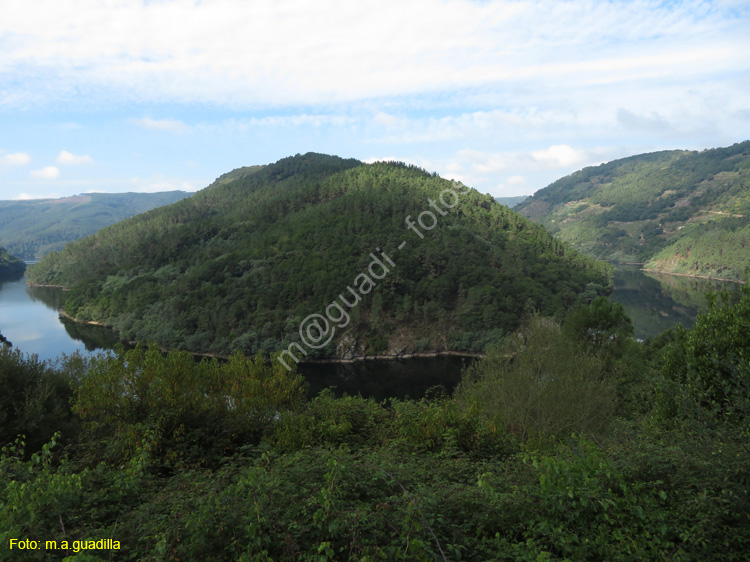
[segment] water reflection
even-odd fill
[[[60,288],[46,287],[37,287],[25,286],[26,293],[32,302],[38,302],[43,304],[48,308],[55,311],[59,311],[64,306],[64,297],[65,293]]]
[[[451,393],[460,380],[463,367],[471,362],[472,358],[452,356],[426,357],[401,360],[370,360],[351,363],[323,364],[300,364],[298,369],[310,384],[310,394],[313,395],[325,388],[332,388],[336,395],[348,394],[374,398],[379,401],[388,398],[421,398],[429,388],[438,386]]]
[[[0,331],[16,348],[25,353],[37,355],[40,360],[55,360],[63,353],[68,355],[78,352],[86,355],[111,348],[118,340],[114,332],[102,327],[80,325],[60,319],[58,312],[64,303],[64,292],[58,288],[40,287],[28,287],[24,279],[0,284]]]
[[[0,284],[0,332],[22,352],[36,354],[43,360],[78,351],[86,355],[111,348],[119,341],[115,332],[103,327],[81,325],[58,317],[58,310],[64,305],[65,293],[57,288],[26,286],[24,279]],[[322,388],[335,387],[335,393],[360,394],[380,400],[389,397],[420,397],[432,386],[441,385],[450,392],[460,379],[462,365],[467,359],[447,356],[435,358],[411,359],[400,361],[367,361],[348,364],[306,364],[299,369],[306,377],[314,394]],[[621,267],[616,272],[613,298],[623,304],[634,322],[636,337],[643,338],[655,336],[678,323],[690,326],[699,310],[706,305],[704,293],[710,289],[739,293],[737,284],[674,276],[645,274],[636,267]]]
[[[691,327],[699,311],[707,308],[705,293],[709,291],[727,291],[736,298],[739,294],[739,285],[735,283],[717,281],[664,274],[645,273],[636,266],[621,266],[615,271],[613,299],[623,304],[628,314],[633,320],[636,337],[643,339],[655,336],[667,329],[681,323],[685,327]]]

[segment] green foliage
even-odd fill
[[[746,430],[737,414],[741,386],[704,385],[712,370],[710,358],[730,357],[713,378],[744,376],[743,348],[747,300],[736,306],[715,304],[692,331],[668,334],[651,342],[635,360],[648,372],[651,357],[665,356],[663,374],[678,373],[687,398],[723,388],[714,406],[696,401],[666,423],[651,418],[644,428],[638,410],[630,410],[627,419],[611,420],[612,377],[628,371],[630,348],[615,346],[612,338],[578,341],[551,321],[535,317],[503,347],[469,370],[456,398],[437,393],[419,401],[397,400],[382,402],[325,393],[305,401],[295,376],[237,356],[226,363],[196,362],[186,353],[160,354],[156,348],[117,352],[86,362],[67,361],[47,368],[75,381],[74,410],[84,418],[84,430],[61,452],[57,435],[29,457],[20,438],[0,452],[0,538],[66,541],[107,537],[122,542],[120,551],[0,551],[0,560],[204,560],[210,562],[244,560],[305,561],[336,560],[591,560],[745,560],[750,546],[750,462]],[[617,318],[616,307],[609,307],[603,319]],[[608,305],[591,303],[586,315]],[[609,324],[592,322],[595,331]]]
[[[750,290],[745,285],[739,302],[730,305],[727,294],[720,301],[715,294],[710,298],[708,310],[699,314],[694,327],[690,330],[675,329],[670,342],[665,348],[661,372],[663,380],[659,395],[657,414],[661,419],[686,416],[691,409],[696,407],[712,420],[737,424],[746,428],[750,412]]]
[[[17,201],[0,201],[0,241],[16,255],[29,260],[38,259],[50,252],[61,250],[67,243],[92,234],[102,228],[129,217],[163,205],[167,205],[191,195],[181,191],[148,194],[144,193],[93,193],[59,199],[52,199]]]
[[[522,331],[469,367],[457,391],[457,400],[474,407],[519,438],[545,441],[566,436],[573,432],[581,432],[591,435],[601,435],[606,429],[614,412],[615,396],[615,383],[607,377],[606,365],[603,359],[580,342],[562,334],[558,325],[549,319],[532,317]]]
[[[379,246],[396,264],[354,310],[344,331],[355,354],[403,353],[402,339],[430,346],[426,350],[480,351],[517,327],[519,316],[529,309],[549,315],[561,314],[589,284],[608,287],[610,268],[576,253],[540,228],[484,195],[411,166],[394,163],[365,164],[317,154],[298,155],[252,171],[231,173],[188,199],[118,223],[46,257],[29,271],[31,282],[70,286],[64,310],[78,320],[101,322],[116,327],[127,340],[154,341],[165,347],[227,355],[238,350],[247,355],[283,350],[299,340],[299,322],[310,314],[320,312],[342,294],[353,300],[347,289],[362,272],[366,272]],[[447,190],[457,190],[458,203],[437,220],[435,229],[422,231],[423,239],[405,226],[406,216],[414,220]],[[316,352],[316,356],[338,354],[343,328],[329,346]],[[440,324],[442,334],[435,334],[434,325]]]
[[[747,247],[750,242],[750,198],[746,187],[750,178],[750,140],[727,147],[698,152],[668,151],[639,155],[584,169],[552,183],[518,206],[519,212],[546,226],[559,237],[591,256],[621,263],[647,262],[646,267],[655,270],[741,280],[749,264]]]
[[[587,305],[580,305],[572,309],[566,316],[563,330],[571,339],[582,342],[590,349],[596,352],[613,349],[621,349],[633,334],[633,323],[626,313],[622,303],[610,301],[607,297],[596,297]]]
[[[164,356],[155,345],[147,348],[139,346],[132,350],[118,349],[116,353],[94,357],[85,373],[76,382],[72,410],[85,421],[84,428],[94,446],[90,452],[96,458],[115,460],[132,458],[135,451],[147,444],[154,458],[165,465],[174,466],[210,464],[244,444],[258,441],[281,411],[296,408],[304,396],[305,389],[300,376],[294,372],[288,372],[277,361],[267,365],[260,356],[251,361],[236,353],[226,362],[204,360],[197,362],[189,353],[173,351]]]
[[[697,275],[734,280],[741,280],[746,278],[750,264],[750,215],[740,217],[722,217],[688,226],[681,231],[681,236],[676,241],[652,256],[644,266],[647,269],[691,275]]]
[[[25,356],[18,351],[14,351],[5,345],[0,345],[0,446],[13,442],[21,435],[25,436],[26,450],[30,452],[36,452],[51,439],[55,432],[62,432],[66,440],[75,436],[78,430],[78,421],[70,411],[68,404],[71,395],[69,381],[73,373],[53,368],[49,365],[40,361],[34,356]],[[70,370],[78,359],[74,357],[69,359],[65,365]]]
[[[283,413],[269,440],[275,450],[290,451],[312,446],[336,447],[343,445],[358,448],[375,448],[388,443],[408,453],[425,452],[468,455],[474,458],[508,456],[515,448],[513,441],[490,420],[473,410],[468,410],[444,396],[416,401],[403,401],[393,400],[389,403],[378,404],[371,400],[355,397],[335,398],[330,391],[323,391],[303,409]]]
[[[350,446],[378,446],[388,433],[386,426],[390,424],[390,415],[386,409],[371,399],[347,396],[336,398],[330,390],[324,390],[302,409],[295,411],[287,411],[282,414],[273,431],[272,441],[275,449],[286,451],[300,449],[306,446],[337,446],[346,443]]]
[[[19,438],[14,444],[4,447],[0,455],[0,541],[3,545],[0,560],[45,560],[45,549],[9,552],[10,539],[28,538],[43,541],[50,536],[56,536],[61,526],[62,516],[82,508],[82,480],[87,474],[70,471],[65,463],[57,467],[53,466],[52,456],[58,434],[38,452],[34,453],[29,461],[20,460],[24,455],[24,442]]]
[[[0,282],[5,281],[15,280],[23,276],[26,268],[25,263],[19,258],[10,254],[5,248],[0,247]]]
[[[710,308],[690,330],[677,329],[641,345],[632,338],[632,325],[620,306],[605,299],[606,271],[595,269],[567,278],[561,268],[590,264],[482,196],[471,193],[442,236],[437,228],[391,272],[378,295],[352,321],[374,349],[397,321],[411,326],[421,348],[439,338],[460,343],[491,334],[504,342],[468,369],[454,397],[436,392],[423,399],[376,401],[326,392],[307,400],[302,380],[275,361],[248,360],[237,353],[227,361],[196,361],[186,352],[163,353],[155,346],[111,353],[87,360],[75,356],[47,366],[4,349],[0,357],[1,427],[6,445],[0,454],[0,543],[16,537],[43,540],[117,539],[121,551],[0,551],[0,560],[193,560],[218,561],[429,560],[615,560],[746,560],[750,545],[750,462],[748,411],[750,290],[736,303],[709,297]],[[382,231],[384,243],[397,243],[404,209],[415,213],[438,179],[403,165],[364,166],[307,154],[271,166],[233,171],[197,196],[206,206],[178,202],[180,217],[159,210],[164,232],[140,218],[80,246],[92,254],[71,252],[86,275],[76,281],[68,304],[79,317],[123,321],[131,330],[158,330],[169,345],[229,345],[232,350],[272,349],[285,330],[293,331],[310,307],[336,295],[323,258],[328,252],[361,271],[360,254],[370,246],[368,229],[392,214],[393,238]],[[210,217],[233,211],[220,203],[227,193],[238,194],[231,202],[270,233]],[[76,269],[51,255],[49,275],[78,276]],[[325,246],[331,233],[352,232],[350,247]],[[461,257],[468,259],[500,260],[498,268],[472,269]],[[532,313],[538,306],[549,307],[563,323]],[[308,267],[298,279],[284,263]],[[527,316],[518,333],[510,328],[522,313]],[[245,283],[258,297],[240,292]],[[331,225],[318,234],[311,225]]]

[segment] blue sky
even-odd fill
[[[198,190],[232,168],[272,162],[291,154],[316,151],[369,161],[395,159],[416,164],[496,196],[528,194],[582,167],[638,153],[667,149],[700,149],[730,145],[750,137],[750,4],[745,0],[665,2],[647,1],[582,1],[352,0],[348,1],[182,0],[0,0],[0,199],[59,197],[86,192]]]

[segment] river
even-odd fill
[[[665,330],[681,323],[685,327],[691,327],[699,311],[706,309],[707,303],[705,295],[709,291],[719,292],[726,291],[735,298],[739,295],[740,284],[723,281],[716,281],[699,278],[657,273],[646,273],[640,270],[638,266],[618,266],[615,272],[613,299],[623,304],[634,325],[634,335],[640,339],[656,336]]]
[[[108,328],[78,324],[60,317],[58,313],[63,304],[64,292],[56,288],[27,286],[24,279],[0,284],[0,333],[18,349],[24,353],[37,355],[40,360],[54,361],[63,354],[70,355],[77,352],[87,356],[111,349],[118,341],[116,334]],[[462,368],[471,359],[453,356],[398,360],[372,360],[343,364],[299,364],[299,371],[308,381],[311,395],[325,388],[333,388],[335,393],[360,394],[379,400],[390,398],[421,398],[430,387],[441,386],[451,391],[460,379]]]
[[[26,286],[24,279],[0,284],[0,331],[15,347],[28,354],[36,354],[41,360],[54,360],[62,354],[80,353],[87,355],[111,348],[118,342],[116,335],[109,329],[93,326],[83,326],[60,318],[58,314],[65,295],[60,289]],[[462,367],[469,360],[458,357],[439,357],[401,360],[364,361],[347,364],[326,364],[300,365],[300,371],[307,379],[313,392],[326,387],[335,387],[336,392],[361,393],[379,400],[389,397],[420,397],[432,386],[441,385],[450,391],[460,379]],[[634,322],[635,336],[641,339],[654,336],[679,322],[688,327],[706,303],[704,295],[708,289],[737,291],[737,284],[666,275],[645,274],[636,267],[619,267],[616,272],[613,299],[623,304]]]

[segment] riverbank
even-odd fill
[[[61,285],[47,284],[42,284],[34,283],[27,281],[26,280],[26,285],[30,287],[51,288],[61,289],[63,291],[68,291],[71,290],[67,287]]]
[[[747,283],[741,280],[703,275],[683,273],[654,269],[641,268],[641,271],[648,273],[653,273],[700,279],[703,279],[711,281],[716,281],[729,282],[743,285]]]
[[[442,351],[408,352],[396,354],[388,354],[366,355],[343,358],[336,358],[314,359],[299,361],[300,364],[320,365],[331,364],[349,364],[366,361],[393,360],[399,360],[429,358],[446,357],[451,356],[455,357],[478,358],[484,357],[484,354],[444,350]],[[61,309],[58,313],[60,317],[77,324],[107,328],[119,334],[119,332],[114,326],[95,321],[83,321],[70,316]],[[228,360],[231,356],[222,354],[197,352],[186,350],[195,357],[224,360]],[[129,346],[135,346],[140,342],[122,339],[119,342]],[[159,345],[160,352],[167,353],[172,350]]]

